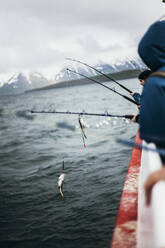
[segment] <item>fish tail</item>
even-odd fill
[[[64,195],[62,191],[62,187],[60,185],[59,189],[60,189],[61,196],[64,197]]]

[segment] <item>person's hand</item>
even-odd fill
[[[137,118],[136,120],[137,116],[137,114],[133,115],[133,118],[130,120],[133,122],[137,122]]]
[[[152,189],[153,187],[158,181],[165,180],[165,169],[164,167],[152,173],[147,179],[144,186],[145,194],[146,201],[146,205],[150,205],[151,199]]]
[[[133,98],[133,96],[135,93],[136,92],[131,92],[130,94]]]

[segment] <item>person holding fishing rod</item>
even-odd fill
[[[140,85],[144,86],[148,77],[151,75],[152,71],[150,70],[145,70],[139,74],[138,78],[140,82]],[[131,92],[130,94],[139,105],[138,108],[140,108],[141,99],[141,95],[139,93],[135,92]]]
[[[124,95],[123,95],[115,90],[102,83],[97,81],[90,77],[88,77],[84,75],[79,73],[79,72],[72,70],[71,70],[67,68],[67,70],[73,73],[77,74],[94,82],[101,85],[106,88],[118,94],[123,97],[127,100],[135,104],[139,107],[140,103],[140,94],[135,92],[133,92],[125,86],[120,83],[113,78],[109,75],[106,74],[92,66],[88,64],[78,60],[70,58],[66,58],[66,60],[68,60],[79,63],[88,67],[92,69],[105,77],[109,80],[113,82],[122,88],[126,91],[133,97],[135,101],[133,101],[128,97]],[[150,70],[145,70],[139,74],[138,78],[142,86],[146,85],[145,84],[146,79],[151,75],[152,71]]]
[[[140,84],[144,87],[148,78],[152,73],[152,71],[147,69],[148,70],[145,70],[139,74],[138,78],[140,82]],[[130,94],[139,105],[138,106],[137,105],[138,109],[140,109],[141,99],[141,95],[139,93],[135,92],[131,92]],[[139,114],[135,114],[131,120],[132,121],[136,123],[140,122],[139,121]]]
[[[143,61],[153,72],[148,79],[142,93],[141,102],[139,122],[140,126],[140,135],[141,139],[144,139],[147,143],[151,142],[155,143],[157,148],[165,149],[165,44],[165,20],[161,20],[152,24],[146,32],[139,43],[138,50],[140,56]],[[156,182],[160,180],[165,179],[165,155],[160,155],[163,167],[160,171],[155,172],[149,176],[145,184],[146,201],[148,205],[150,202],[151,193],[152,189]]]
[[[51,114],[62,114],[77,115],[81,116],[86,115],[94,116],[98,116],[113,117],[130,119],[130,120],[136,115],[127,115],[109,114],[108,112],[104,113],[94,113],[80,112],[66,111],[68,112],[62,111],[35,111],[31,110],[30,112],[32,113]],[[94,79],[95,78],[88,77],[76,71],[67,68],[68,71],[79,75],[85,78],[102,86],[116,94],[122,97],[126,100],[136,105],[137,107],[139,104],[139,103],[125,95],[122,94],[114,89]],[[107,78],[115,83],[125,90],[130,93],[134,93],[131,90],[124,86],[108,75],[89,65],[88,64],[75,59],[67,58],[67,60],[69,60],[77,62],[91,68]]]
[[[128,101],[136,105],[137,105],[138,108],[140,108],[140,94],[133,92],[129,89],[121,84],[111,77],[109,75],[105,74],[101,71],[88,64],[78,60],[69,58],[65,58],[68,60],[76,62],[84,65],[94,70],[100,74],[104,76],[108,79],[112,81],[122,88],[126,91],[129,92],[132,97],[134,97],[134,100],[120,93],[114,89],[94,79],[95,78],[88,77],[76,71],[72,70],[68,68],[66,70],[75,74],[79,75],[104,87],[118,95],[122,97]],[[152,72],[151,70],[146,70],[141,73],[140,72],[139,79],[140,81],[143,86],[145,85],[145,82],[146,80]],[[138,122],[139,114],[133,114],[131,120],[131,121],[136,122]]]

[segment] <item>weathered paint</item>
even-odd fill
[[[141,150],[137,148],[133,148],[129,165],[128,171],[123,190],[120,205],[118,212],[117,218],[112,240],[110,248],[132,248],[136,247],[136,242],[137,220],[137,211],[138,189],[138,179],[140,170],[141,158]],[[137,133],[135,140],[136,143],[138,143],[142,144],[142,141],[139,136],[139,133]]]

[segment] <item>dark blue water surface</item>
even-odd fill
[[[105,248],[110,246],[118,208],[132,150],[115,142],[116,137],[131,139],[135,136],[138,126],[133,123],[127,123],[121,119],[109,119],[101,117],[83,117],[88,126],[85,130],[87,136],[86,149],[84,148],[78,122],[77,116],[40,114],[31,114],[27,112],[28,109],[41,110],[66,110],[80,111],[85,110],[89,112],[103,112],[108,109],[109,113],[124,114],[137,113],[136,106],[100,86],[92,84],[83,86],[72,87],[46,91],[35,92],[14,96],[5,96],[0,98],[0,247],[23,248],[47,248],[51,247],[58,248]],[[66,181],[64,188],[64,199],[60,195],[57,185],[57,181],[61,171],[62,160],[65,160]],[[139,90],[139,82],[135,79],[120,81],[133,90]]]

